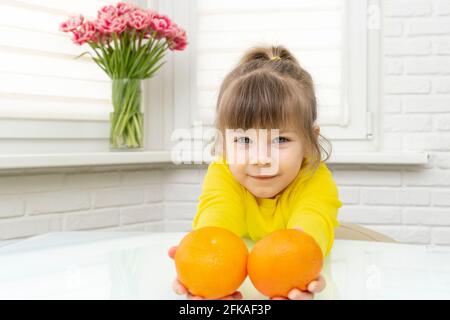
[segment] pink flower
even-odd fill
[[[153,16],[153,17],[150,21],[150,28],[157,32],[156,37],[158,39],[165,36],[166,30],[170,28],[172,24],[171,20],[166,16],[157,14]]]
[[[118,34],[122,33],[125,29],[127,25],[126,19],[122,16],[112,15],[105,13],[104,12],[95,22],[95,24],[100,33],[105,34],[103,35],[108,35],[114,32],[118,33]]]
[[[116,4],[116,7],[118,15],[121,16],[127,14],[131,11],[135,9],[136,7],[133,5],[128,3],[120,2]]]
[[[97,35],[97,31],[95,23],[90,21],[87,21],[81,25],[77,30],[73,30],[73,42],[77,44],[77,45],[81,45],[89,41],[97,41],[98,39]]]
[[[105,34],[103,35],[108,35],[112,32],[111,28],[112,22],[114,18],[113,16],[107,16],[106,14],[101,16],[95,21],[96,26],[100,33]]]
[[[177,24],[173,23],[171,26],[164,31],[164,37],[168,38],[166,39],[171,39],[175,37],[180,31],[179,32],[179,28]]]
[[[168,30],[167,29],[166,35],[165,35],[170,44],[169,45],[169,49],[172,50],[176,50],[181,51],[185,49],[188,43],[187,40],[186,31],[181,28],[175,24]]]
[[[127,22],[125,18],[122,16],[118,16],[120,17],[116,17],[112,22],[111,27],[112,32],[115,32],[119,34],[123,32],[127,26]]]
[[[150,9],[147,9],[146,11],[150,19],[154,19],[152,18],[154,17],[159,14],[155,11]]]
[[[75,16],[70,16],[68,20],[61,23],[59,29],[64,32],[69,32],[74,30],[80,26],[83,22],[84,21],[84,17],[81,15],[73,15]]]
[[[136,9],[128,13],[127,17],[128,23],[129,26],[139,31],[144,29],[148,27],[150,23],[150,17],[149,13],[145,11],[140,9]]]
[[[157,40],[164,39],[164,49],[177,50],[184,50],[188,44],[185,30],[184,30],[174,23],[168,17],[150,9],[142,9],[132,4],[124,2],[119,2],[115,5],[107,5],[102,7],[97,14],[97,19],[90,21],[86,20],[82,15],[78,15],[70,16],[67,21],[62,22],[59,27],[61,31],[73,33],[73,42],[78,45],[88,44],[95,47],[94,43],[97,45],[108,48],[106,55],[112,54],[110,48],[113,50],[117,49],[115,45],[110,47],[110,43],[113,39],[114,34],[117,34],[120,39],[131,40],[121,42],[122,45],[130,45],[131,41],[135,41],[136,44],[143,45],[141,39],[132,38],[132,33],[129,31],[138,31],[141,38],[148,39],[152,37]]]
[[[117,25],[118,23],[113,21],[120,16],[118,14],[118,9],[114,6],[110,5],[109,5],[102,7],[98,12],[97,17],[97,21],[96,19],[95,23],[100,33],[107,35],[111,34],[114,30],[118,29]]]
[[[104,16],[112,17],[118,15],[118,10],[115,6],[109,5],[102,7],[98,12],[97,16],[98,18],[102,18]]]
[[[176,51],[176,50],[180,51],[184,50],[187,46],[188,43],[186,38],[175,38],[169,47],[170,50]]]

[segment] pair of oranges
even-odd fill
[[[175,255],[175,264],[179,281],[194,295],[201,296],[208,299],[215,299],[233,294],[241,285],[248,274],[255,288],[264,295],[269,297],[280,296],[287,297],[289,291],[294,288],[305,290],[310,282],[318,278],[323,265],[323,258],[321,250],[312,237],[301,231],[293,229],[278,230],[268,235],[256,243],[249,254],[247,247],[243,240],[233,233],[223,228],[215,227],[203,227],[188,234],[182,239]]]

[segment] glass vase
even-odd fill
[[[112,103],[114,111],[110,113],[110,149],[115,150],[138,150],[143,148],[144,126],[142,91],[142,87],[143,83],[142,79],[112,79]]]

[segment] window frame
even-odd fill
[[[369,6],[373,8],[381,8],[381,0],[346,0],[346,5],[349,9],[345,30],[350,30],[345,38],[350,47],[343,55],[344,61],[352,61],[352,65],[344,64],[343,76],[350,80],[344,82],[345,110],[342,123],[338,126],[322,125],[321,130],[322,134],[333,142],[336,150],[376,151],[379,139],[379,133],[375,125],[380,107],[380,103],[381,33],[381,20],[376,28],[368,28]],[[192,129],[196,127],[204,125],[203,120],[197,116],[196,99],[196,62],[194,49],[196,45],[196,0],[185,1],[169,0],[149,0],[149,2],[158,2],[158,8],[164,7],[164,12],[171,12],[175,21],[183,22],[182,26],[187,30],[189,44],[188,55],[174,56],[174,65],[172,89],[174,93],[173,116],[174,114],[173,129],[178,128]],[[377,19],[381,19],[381,15],[378,11]],[[183,85],[183,81],[188,81],[189,85]],[[344,59],[346,55],[350,56],[348,60]]]

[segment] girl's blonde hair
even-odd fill
[[[322,160],[327,160],[331,153],[331,145],[322,135],[316,136],[313,126],[317,118],[317,104],[313,81],[309,73],[301,67],[296,58],[283,46],[259,46],[250,48],[243,56],[237,65],[225,78],[220,88],[216,108],[215,128],[225,137],[225,129],[282,129],[295,131],[299,135],[306,153],[304,165],[314,172]],[[226,152],[222,144],[222,153]]]

